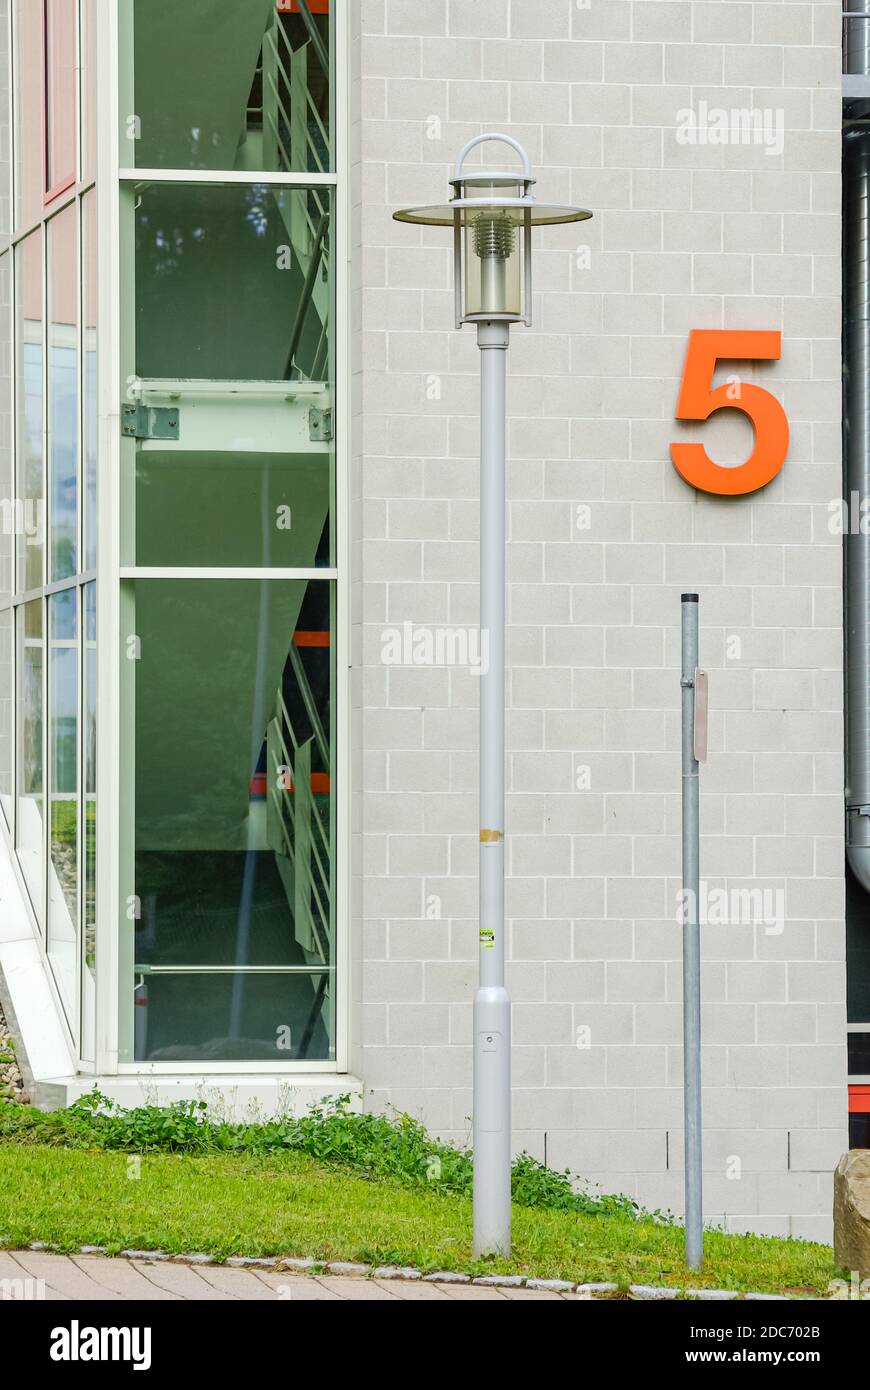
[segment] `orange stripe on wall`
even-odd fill
[[[293,638],[294,644],[297,648],[328,648],[330,644],[330,632],[296,631]]]

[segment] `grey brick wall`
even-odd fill
[[[711,672],[711,754],[702,778],[702,872],[709,888],[782,890],[783,929],[709,923],[703,933],[706,1214],[735,1228],[828,1237],[832,1169],[846,1142],[842,802],[842,629],[839,538],[828,531],[828,501],[841,495],[839,330],[840,3],[752,3],[748,0],[536,0],[360,0],[357,153],[355,614],[358,624],[355,731],[358,802],[353,1060],[378,1103],[413,1109],[441,1133],[465,1139],[470,1111],[470,1002],[476,976],[477,680],[466,668],[385,663],[385,631],[477,624],[478,366],[474,330],[453,331],[449,236],[393,223],[394,207],[446,199],[449,165],[465,139],[493,125],[523,140],[535,164],[540,198],[591,206],[593,222],[543,231],[536,246],[535,328],[514,330],[509,365],[509,533],[508,906],[514,1030],[516,1144],[650,1205],[680,1210],[682,1180],[680,1004],[678,632],[680,588],[701,591],[702,660]],[[783,360],[745,370],[784,402],[792,427],[788,463],[764,492],[727,500],[693,492],[670,466],[670,441],[701,437],[718,462],[740,462],[751,449],[751,427],[729,411],[696,431],[673,420],[689,329],[710,327],[782,329]],[[680,143],[681,112],[701,107],[782,112],[783,148]]]

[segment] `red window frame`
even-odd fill
[[[53,186],[49,186],[49,144],[50,140],[49,109],[49,84],[50,70],[48,44],[49,40],[48,0],[42,0],[41,10],[42,24],[42,132],[43,154],[43,200],[45,207],[77,184],[79,155],[79,104],[78,81],[79,65],[77,52],[75,65],[76,81],[72,114],[74,129],[74,168],[71,176]],[[80,6],[75,4],[74,31],[76,50],[79,44]]]

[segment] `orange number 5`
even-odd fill
[[[728,467],[715,464],[701,443],[671,443],[671,455],[674,466],[687,483],[700,490],[721,495],[741,495],[760,489],[774,478],[785,462],[789,439],[788,421],[782,405],[770,392],[752,383],[711,387],[717,360],[778,360],[781,355],[781,335],[779,331],[724,330],[693,330],[690,334],[682,383],[675,416],[681,420],[704,421],[717,410],[725,408],[740,410],[751,419],[755,433],[754,448],[749,458],[740,466]]]

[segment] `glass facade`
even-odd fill
[[[95,1060],[94,988],[96,875],[93,802],[96,749],[95,646],[97,432],[96,428],[96,195],[94,189],[96,32],[94,0],[14,0],[12,7],[13,124],[9,164],[2,166],[4,210],[13,209],[8,248],[0,254],[0,480],[3,533],[0,543],[0,676],[0,805],[42,939],[68,1032],[80,1056]],[[3,4],[0,20],[9,21],[8,5]]]
[[[106,245],[98,218],[97,161],[105,134],[98,118],[97,26],[101,0],[0,0],[11,12],[13,87],[11,139],[0,139],[0,215],[8,232],[0,260],[0,815],[19,865],[69,1036],[83,1065],[199,1063],[328,1064],[336,1059],[335,812],[335,654],[338,569],[335,538],[335,365],[336,185],[333,131],[334,14],[326,0],[118,0],[121,145],[117,188],[119,295],[99,299]],[[99,374],[110,370],[119,384],[118,512],[104,520],[121,572],[97,574],[101,468],[116,465],[100,456]],[[98,810],[99,680],[118,700],[119,821]],[[98,599],[119,620],[120,667],[110,679],[98,654]],[[120,847],[106,880],[118,877],[119,899],[98,892],[98,828]],[[99,935],[116,933],[119,979],[99,988]],[[99,333],[118,316],[120,356],[101,366]],[[116,984],[117,1013],[104,1012]]]
[[[131,103],[122,113],[122,164],[125,141],[133,156],[126,162],[139,168],[222,171],[323,172],[332,167],[331,34],[329,6],[316,0],[234,0],[233,5],[207,0],[134,0],[127,12],[128,40],[133,59]]]
[[[328,6],[248,0],[229,6],[209,1],[132,0],[123,7],[121,180],[122,363],[128,422],[121,448],[121,708],[120,1059],[127,1063],[327,1062],[335,1059],[334,720],[335,507],[335,194],[324,174],[332,168],[331,21]]]
[[[331,914],[331,707],[330,584],[322,582],[196,579],[137,580],[126,586],[125,609],[138,634],[125,705],[135,726],[122,776],[134,825],[135,911],[132,916],[134,943],[135,1053],[137,1060],[287,1060],[329,1057],[334,953]]]

